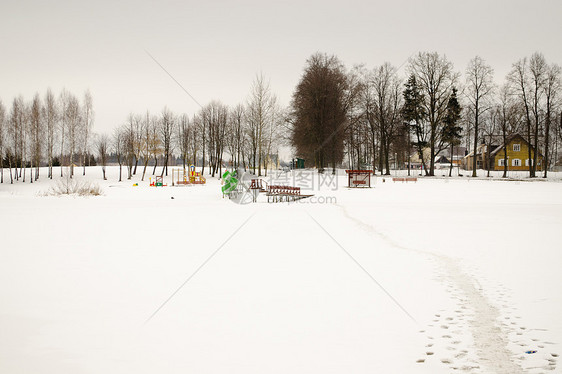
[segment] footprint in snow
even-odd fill
[[[466,356],[467,354],[465,352],[462,352],[458,353],[456,356],[455,354],[455,358],[460,359]]]

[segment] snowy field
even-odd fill
[[[42,177],[40,183],[1,184],[0,315],[0,373],[402,373],[562,373],[562,291],[562,184],[556,176],[553,181],[494,181],[484,178],[420,178],[417,183],[396,183],[378,176],[372,189],[346,189],[346,175],[339,175],[338,186],[314,186],[315,198],[293,203],[239,205],[221,197],[219,180],[209,178],[206,186],[154,188],[136,178],[117,183],[118,168],[109,168],[109,181],[101,181],[100,167],[88,169],[86,178],[101,184],[103,197],[42,196],[54,182]]]

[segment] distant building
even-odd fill
[[[455,146],[457,147],[453,147],[452,157],[451,154],[451,150],[452,149],[448,148],[440,152],[435,156],[434,160],[434,164],[436,169],[449,168],[452,161],[454,167],[461,166],[463,158],[466,156],[466,147]],[[415,169],[421,169],[422,165],[421,160],[419,156],[419,152],[416,151],[411,153],[410,159],[411,167]],[[427,168],[430,168],[431,152],[430,147],[425,147],[423,150],[423,157]],[[405,162],[407,168],[407,159]]]
[[[507,146],[505,147],[507,151],[507,159],[508,161],[507,170],[528,171],[530,166],[532,164],[534,156],[534,149],[521,135],[517,134],[507,139]],[[506,169],[504,163],[505,159],[504,147],[500,146],[493,150],[490,155],[490,162],[494,165],[493,170],[502,170]],[[537,160],[536,171],[541,171],[544,160],[543,155],[539,152],[537,155]],[[531,158],[529,161],[529,148],[531,148]]]
[[[477,147],[476,152],[476,157],[473,151],[463,158],[462,165],[466,170],[473,170],[473,163],[474,157],[476,158],[476,169],[488,169],[489,158],[490,152],[486,144],[482,144]],[[493,145],[489,148],[492,150],[496,149],[499,146]],[[490,169],[493,170],[493,168]]]
[[[466,147],[458,146],[454,146],[453,149],[452,156],[450,146],[439,154],[445,156],[448,160],[452,162],[454,166],[460,166],[462,163],[463,158],[467,155],[467,151]]]
[[[528,171],[534,156],[534,150],[530,144],[519,134],[515,134],[507,139],[506,147],[508,164],[504,165],[505,159],[504,145],[492,145],[489,150],[487,145],[483,144],[477,147],[476,156],[471,151],[463,160],[463,165],[466,170],[472,170],[473,162],[474,157],[476,157],[477,169],[486,169],[502,171],[505,169],[509,171]],[[541,172],[544,159],[542,154],[538,153],[536,170]],[[531,148],[531,160],[529,160],[529,148]]]
[[[266,155],[264,162],[265,162],[265,168],[269,170],[274,170],[279,169],[280,165],[280,161],[278,155],[276,154],[268,154],[270,155]]]
[[[422,161],[419,155],[419,152],[415,151],[416,152],[413,151],[410,156],[410,164],[412,169],[422,169]],[[426,147],[427,148],[423,148],[422,152],[426,167],[429,168],[430,166],[430,161],[431,157],[430,148]],[[407,159],[405,162],[407,168]]]
[[[434,160],[434,164],[436,169],[449,168],[451,164],[450,160],[445,156],[443,155],[437,155]]]

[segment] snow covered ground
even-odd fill
[[[100,167],[88,169],[86,178],[101,184],[103,197],[41,196],[53,182],[42,177],[39,183],[0,184],[1,224],[0,271],[0,373],[343,373],[539,373],[562,372],[558,355],[562,353],[562,274],[562,184],[557,181],[503,181],[465,178],[420,178],[417,183],[393,183],[391,179],[378,177],[372,189],[346,189],[346,175],[340,175],[337,186],[314,186],[315,200],[273,204],[235,204],[221,197],[219,180],[209,178],[206,186],[154,188],[136,178],[116,183],[117,168],[109,168],[109,181],[101,182]]]

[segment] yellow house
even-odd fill
[[[505,154],[504,147],[500,146],[494,149],[490,154],[490,163],[493,163],[493,170],[503,171],[505,168],[509,171],[529,171],[529,166],[532,165],[534,154],[534,150],[530,144],[519,134],[516,134],[507,139],[507,146],[505,147],[507,151],[507,159],[508,163],[506,168],[505,161]],[[536,171],[541,171],[544,163],[543,155],[539,152],[537,156],[537,160]],[[529,159],[529,147],[531,147],[531,159]]]

